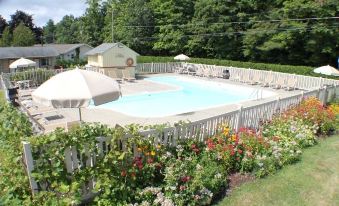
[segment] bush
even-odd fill
[[[217,59],[196,58],[192,58],[188,61],[191,63],[195,63],[212,65],[225,66],[229,66],[241,68],[248,68],[260,70],[264,70],[278,72],[296,74],[310,76],[322,77],[326,78],[339,79],[339,77],[323,75],[319,74],[313,72],[314,68],[313,67],[303,66],[284,65],[276,64],[261,63],[245,62]],[[178,62],[172,57],[167,57],[147,56],[139,56],[137,63],[146,63],[157,62],[161,63],[166,62]]]
[[[262,130],[257,131],[242,127],[239,132],[232,131],[227,125],[220,125],[216,134],[208,138],[203,143],[194,139],[178,141],[176,146],[158,144],[154,137],[143,138],[138,132],[142,127],[135,125],[131,125],[126,128],[110,128],[97,124],[84,124],[67,133],[61,130],[47,135],[30,137],[35,163],[35,169],[33,175],[38,184],[47,186],[48,191],[39,192],[33,199],[30,195],[29,184],[21,163],[21,140],[32,133],[29,123],[25,117],[10,106],[2,106],[0,114],[1,121],[0,152],[1,164],[0,171],[3,177],[0,181],[0,189],[1,200],[6,204],[25,204],[40,205],[47,204],[68,205],[81,203],[82,190],[88,184],[88,180],[95,179],[96,184],[93,191],[97,194],[96,198],[88,204],[99,205],[156,205],[209,205],[218,194],[222,193],[227,184],[227,177],[229,173],[240,172],[251,173],[259,178],[274,173],[284,166],[300,160],[303,148],[311,146],[317,143],[316,134],[322,134],[321,124],[333,126],[331,114],[333,108],[320,107],[317,99],[307,99],[298,106],[292,108],[262,125]],[[91,167],[80,166],[71,173],[67,172],[64,163],[64,151],[71,146],[77,147],[78,155],[84,161],[89,158],[88,154],[99,154],[96,137],[102,136],[110,137],[108,144],[110,150],[103,151],[106,155],[95,155],[95,166]],[[129,138],[124,139],[126,133],[130,134]],[[315,107],[319,113],[312,111]],[[306,113],[302,108],[308,108]],[[121,142],[122,138],[124,143],[123,148]],[[161,128],[159,125],[153,128]]]
[[[69,60],[57,59],[56,66],[62,66],[64,68],[75,68],[77,66],[83,66],[87,64],[87,60],[83,59],[73,60]]]

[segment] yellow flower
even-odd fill
[[[234,133],[231,138],[233,140],[231,141],[236,141],[236,135]]]
[[[142,148],[138,147],[137,150],[138,152],[142,152]]]
[[[161,145],[159,144],[155,147],[158,149],[162,148],[161,147]]]
[[[224,135],[228,135],[230,130],[228,127],[224,127],[223,129],[223,133]]]
[[[155,151],[151,151],[151,155],[154,156],[156,154]]]

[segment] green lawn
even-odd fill
[[[339,136],[333,136],[321,141],[317,146],[305,150],[301,162],[284,168],[276,174],[263,179],[259,179],[242,185],[233,191],[229,197],[224,198],[224,200],[219,203],[219,206],[235,205],[233,206],[254,205],[258,205],[262,206],[271,205],[297,206],[302,205],[313,206],[339,205]]]

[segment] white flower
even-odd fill
[[[219,173],[218,172],[215,176],[215,178],[220,179],[222,178],[222,175]]]
[[[197,164],[196,167],[197,170],[202,170],[204,168],[199,164]]]
[[[259,167],[263,167],[261,166],[265,165],[261,162],[259,162],[258,165]]]

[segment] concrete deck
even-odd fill
[[[219,115],[228,112],[233,111],[239,108],[239,104],[232,104],[223,106],[211,108],[204,110],[164,117],[156,118],[141,118],[128,116],[122,113],[113,111],[108,109],[94,108],[84,108],[81,110],[83,122],[99,122],[110,126],[114,126],[117,124],[122,125],[126,125],[134,123],[136,124],[147,125],[160,124],[167,123],[172,125],[180,120],[195,121]],[[142,80],[138,80],[135,82],[129,82],[121,84],[122,94],[125,95],[130,95],[147,92],[151,93],[156,92],[169,91],[179,89],[165,84],[161,84]],[[278,96],[283,97],[290,96],[294,94],[300,94],[300,90],[291,91],[279,90],[268,88],[263,88],[277,93],[277,96],[264,99],[247,101],[240,104],[246,107],[277,99]],[[57,113],[65,117],[69,121],[76,121],[79,117],[78,109],[60,109]],[[207,78],[187,76],[189,78],[200,78],[209,81],[214,81],[250,87],[256,87],[261,90],[263,87],[256,85],[253,86],[224,79],[214,78]],[[170,74],[161,74],[156,76],[168,75]],[[49,116],[54,114],[48,113]],[[169,75],[175,75],[174,73]]]

